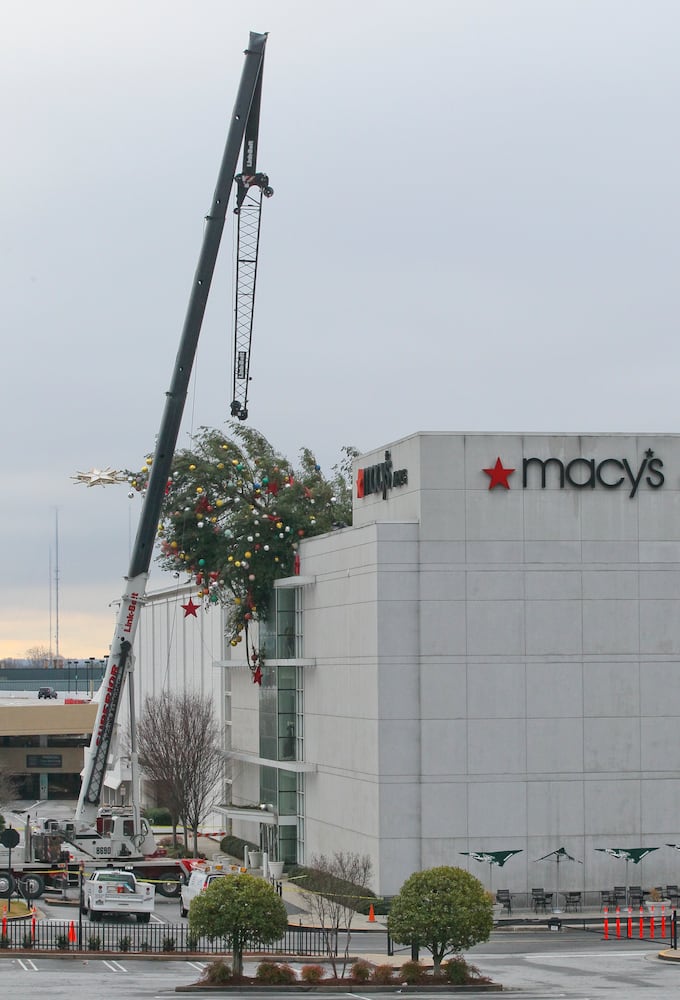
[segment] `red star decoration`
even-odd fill
[[[185,618],[192,615],[197,618],[197,611],[201,606],[194,604],[191,596],[187,604],[183,604],[182,607],[185,613]]]
[[[489,490],[497,486],[503,486],[506,490],[511,489],[508,480],[509,476],[513,474],[515,470],[514,468],[504,468],[499,456],[494,466],[482,470],[490,477]]]
[[[262,671],[258,665],[253,672],[253,683],[261,685],[262,681]]]

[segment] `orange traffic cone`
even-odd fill
[[[69,943],[75,943],[77,939],[75,928],[74,921],[71,921],[69,925],[68,938]]]
[[[368,922],[375,922],[376,919],[375,916],[374,906],[371,902],[369,909]]]

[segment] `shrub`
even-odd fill
[[[99,951],[101,948],[101,938],[97,935],[90,935],[88,939],[87,945],[88,951]]]
[[[3,933],[0,937],[0,948],[4,949],[8,949],[11,943],[8,935]]]
[[[442,964],[442,969],[447,980],[453,985],[463,985],[467,984],[469,976],[469,972],[467,964],[465,960],[462,956],[456,956]]]
[[[222,959],[218,959],[209,964],[205,969],[201,977],[201,982],[208,983],[214,985],[221,985],[231,980],[233,975],[231,966]]]
[[[403,963],[399,971],[399,979],[404,982],[410,985],[414,985],[422,981],[425,971],[424,967],[419,960],[410,960]]]
[[[220,843],[220,851],[225,854],[243,861],[245,857],[245,849],[255,851],[260,850],[259,846],[253,843],[234,836],[229,835],[224,837]]]
[[[56,945],[58,949],[63,950],[69,950],[69,942],[68,935],[64,934],[61,934],[56,937]]]
[[[199,937],[194,934],[188,934],[186,940],[187,950],[191,952],[196,952],[198,949],[199,941]]]
[[[266,961],[261,963],[258,967],[256,973],[256,977],[259,982],[272,985],[280,985],[294,983],[296,980],[295,972],[290,966],[284,963],[275,963]]]
[[[145,810],[145,816],[151,825],[160,826],[172,826],[172,817],[170,811],[165,807],[156,807]]]
[[[129,936],[124,936],[119,939],[118,945],[120,952],[129,952],[131,944],[131,940]]]
[[[286,869],[289,879],[303,887],[311,892],[341,896],[353,899],[355,912],[368,915],[372,904],[376,915],[385,915],[389,913],[389,901],[378,897],[368,888],[355,885],[348,881],[335,877],[327,872],[321,872],[315,869],[294,865]]]
[[[383,964],[375,967],[373,971],[372,980],[374,982],[383,985],[391,983],[393,980],[393,975],[394,971],[392,965],[387,964]]]
[[[366,982],[370,979],[371,973],[371,966],[364,960],[358,960],[351,966],[351,975],[354,980],[361,983]]]
[[[176,948],[176,942],[174,937],[164,937],[162,941],[162,951],[167,953],[168,952],[174,952]]]
[[[301,970],[301,978],[305,983],[316,984],[325,976],[325,971],[323,967],[319,965],[304,965]]]
[[[151,950],[151,946],[149,940],[143,939],[138,946],[138,951],[143,952]]]
[[[34,943],[32,935],[29,933],[23,935],[22,942],[22,947],[25,949],[30,949],[33,947]]]

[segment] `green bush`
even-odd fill
[[[324,968],[319,965],[304,965],[301,970],[301,980],[307,983],[315,984],[324,978],[325,972]]]
[[[170,811],[164,806],[146,809],[144,814],[151,825],[160,826],[172,826],[172,817]]]
[[[351,966],[351,975],[354,980],[361,983],[366,982],[370,979],[371,973],[371,966],[364,960],[358,960]]]
[[[176,942],[174,937],[164,937],[162,943],[162,952],[174,952],[176,948]]]
[[[230,856],[243,861],[245,857],[245,849],[255,851],[260,850],[259,846],[253,843],[234,836],[229,835],[224,837],[220,843],[220,851]]]
[[[5,825],[5,821],[4,817],[1,813],[0,816],[0,832],[4,831]]]
[[[410,985],[415,985],[423,980],[425,973],[425,968],[419,960],[408,960],[402,964],[399,970],[399,980]]]
[[[383,964],[375,967],[373,971],[372,981],[378,984],[385,985],[393,982],[394,969],[390,964]]]
[[[131,944],[131,940],[129,936],[124,936],[119,939],[118,945],[120,952],[129,952]]]
[[[209,964],[205,969],[201,977],[201,982],[213,985],[221,985],[230,981],[233,977],[232,968],[223,959],[219,959]]]
[[[33,947],[34,943],[32,935],[29,933],[23,935],[22,942],[22,947],[25,949],[30,949]]]
[[[8,949],[11,944],[9,936],[6,934],[2,934],[0,937],[0,949]]]
[[[290,966],[285,963],[277,963],[265,961],[258,966],[256,973],[256,979],[261,983],[271,985],[282,985],[294,983],[296,980],[295,972]]]
[[[69,942],[68,935],[61,934],[56,937],[56,944],[58,949],[63,950],[69,950]]]
[[[101,938],[97,935],[90,935],[88,939],[87,946],[89,951],[99,951],[101,948]]]
[[[461,956],[456,956],[442,964],[442,969],[448,982],[454,985],[464,985],[468,983],[469,975],[468,967],[465,959]]]
[[[334,878],[327,873],[320,873],[313,869],[295,865],[286,868],[289,880],[312,892],[328,893],[330,889],[336,895],[356,897],[355,912],[368,915],[372,904],[376,915],[385,915],[389,913],[389,901],[376,896],[369,888],[356,886],[351,883],[341,879]]]

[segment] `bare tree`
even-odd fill
[[[221,745],[220,731],[209,699],[193,695],[183,697],[181,704],[182,760],[183,779],[182,790],[182,811],[184,820],[192,832],[194,857],[198,852],[198,828],[214,803],[216,794],[222,790],[218,783],[224,774],[224,757]]]
[[[51,658],[51,652],[46,646],[36,645],[27,649],[25,657],[33,667],[45,668],[49,667]]]
[[[0,765],[0,809],[8,806],[11,801],[17,797],[17,784],[11,771],[5,765]]]
[[[180,822],[184,825],[186,842],[186,829],[192,830],[194,857],[198,852],[198,828],[213,804],[224,769],[224,763],[219,729],[209,698],[189,693],[177,694],[165,692],[157,697],[147,697],[137,729],[139,762],[148,777],[162,793],[163,803],[170,811],[173,830],[173,843],[177,846],[177,827]]]
[[[338,935],[340,931],[345,931],[345,948],[341,975],[344,976],[350,952],[351,925],[358,905],[369,887],[372,875],[372,862],[368,855],[361,856],[351,852],[337,852],[332,856],[314,856],[311,862],[314,890],[303,889],[311,913],[315,915],[323,934],[327,952],[331,957],[334,975],[338,976],[336,960]]]

